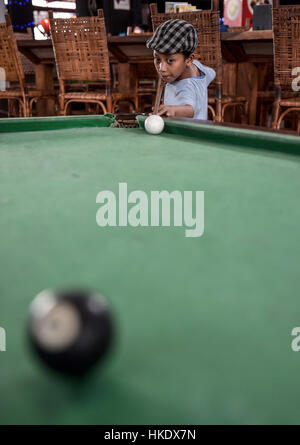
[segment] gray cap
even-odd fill
[[[183,20],[177,19],[169,20],[161,24],[155,31],[152,37],[147,41],[146,46],[151,49],[161,53],[172,54],[186,52],[193,53],[198,44],[197,32],[191,24]]]

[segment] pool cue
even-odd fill
[[[160,105],[162,94],[163,90],[165,85],[161,78],[162,77],[159,77],[157,89],[155,101],[153,112],[154,116],[155,115],[158,113],[158,109]]]

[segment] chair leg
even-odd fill
[[[210,111],[212,118],[213,122],[215,119],[215,111],[211,105],[208,105],[208,111]]]
[[[25,112],[23,104],[23,102],[18,99],[17,101],[18,107],[18,115],[19,117],[23,117],[25,116]]]
[[[35,101],[36,103],[38,99],[36,98],[31,98],[29,102],[29,117],[32,117],[32,110],[33,104]]]
[[[289,107],[279,116],[276,128],[279,129],[280,129],[281,123],[287,114],[293,111],[295,111],[299,112],[300,110],[300,108],[296,107]],[[298,127],[298,121],[297,123],[297,129]]]
[[[273,104],[272,117],[272,128],[275,129],[277,128],[277,125],[279,116],[280,106],[280,102],[277,100],[275,100]]]
[[[223,122],[222,104],[222,103],[221,99],[216,99],[216,103],[215,120],[217,122]]]
[[[103,114],[107,113],[107,109],[102,101],[98,100],[87,101],[87,102],[83,100],[77,100],[69,99],[71,100],[67,100],[64,106],[63,110],[62,115],[66,116],[68,111],[68,108],[71,103],[79,103],[92,104],[90,103],[96,104],[100,106],[103,112]]]
[[[224,104],[222,108],[222,122],[224,122],[225,112],[228,109],[226,108],[235,107],[239,107],[239,111],[241,108],[241,112],[240,115],[241,115],[240,119],[242,124],[247,124],[248,122],[248,103],[247,101],[245,102],[236,102]]]
[[[128,100],[129,105],[131,105],[130,110],[131,113],[135,113],[137,112],[137,108],[135,99],[131,99],[133,100]]]
[[[107,108],[107,112],[109,113],[113,113],[113,103],[112,98],[111,96],[107,96],[106,102]]]
[[[230,104],[224,104],[222,108],[221,115],[221,122],[224,122],[224,118],[226,109],[227,109]]]
[[[247,124],[249,123],[248,109],[249,107],[248,101],[247,100],[244,104],[243,108],[244,112],[242,116],[242,123],[246,125]]]
[[[24,100],[20,100],[20,104],[23,111],[23,112],[22,116],[25,117],[29,117],[29,111],[28,100],[26,99]]]
[[[63,111],[62,113],[64,113],[61,115],[66,116],[67,115],[67,111],[70,101],[67,101],[64,106]]]
[[[64,97],[61,95],[60,94],[58,98],[59,112],[58,110],[59,114],[59,115],[64,116],[65,114],[65,108]]]
[[[28,97],[28,99],[26,98],[24,106],[25,106],[25,114],[26,112],[25,116],[27,117],[30,117],[30,101]]]
[[[101,101],[99,101],[98,104],[101,108],[103,112],[103,114],[107,113],[108,111],[107,107],[105,107],[104,103]]]

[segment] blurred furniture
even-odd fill
[[[34,77],[35,72],[34,68],[34,64],[24,55],[20,52],[20,58],[25,76],[25,79],[27,76],[31,78]],[[20,33],[14,32],[14,36],[17,41],[21,39],[32,41],[33,36],[31,30],[29,32],[25,33]]]
[[[108,36],[108,45],[110,61],[112,66],[116,66],[117,85],[118,91],[125,92],[136,91],[138,103],[138,111],[144,111],[143,104],[152,100],[155,95],[155,88],[157,75],[153,63],[153,52],[146,47],[146,42],[152,34],[144,33],[134,33],[127,36]]]
[[[49,14],[51,34],[59,82],[59,106],[60,114],[67,115],[69,105],[72,103],[91,103],[96,104],[101,108],[104,113],[113,111],[118,101],[123,100],[129,100],[133,103],[133,107],[137,110],[137,97],[135,93],[130,94],[128,91],[124,93],[112,91],[111,84],[111,77],[106,35],[105,24],[102,10],[98,10],[98,17],[88,17],[64,19],[54,19],[52,11]]]
[[[273,35],[272,30],[262,30],[250,31],[227,32],[221,33],[223,62],[223,89],[227,92],[248,97],[249,105],[249,124],[254,125],[260,122],[261,125],[266,125],[266,118],[268,111],[266,107],[262,110],[261,105],[269,106],[271,94],[270,86],[274,84],[273,71]],[[229,63],[224,64],[224,60]],[[265,96],[268,96],[266,100]]]
[[[28,87],[35,87],[35,74],[34,65],[29,59],[19,52],[19,55],[24,74],[25,80]],[[11,117],[19,117],[19,105],[17,100],[11,99],[8,103],[8,115]],[[27,33],[22,33],[14,32],[15,40],[21,39],[32,40],[33,36],[31,29],[27,29]],[[36,103],[36,111],[38,115],[38,108],[41,104],[41,100]]]
[[[269,84],[273,79],[273,34],[271,30],[249,31],[221,32],[221,45],[223,60],[223,94],[246,96],[249,102],[249,123],[255,125],[257,118],[257,92],[266,90]],[[150,79],[154,70],[153,61],[153,52],[145,46],[149,36],[141,34],[127,36],[108,36],[107,39],[110,63],[117,74],[117,83],[118,91],[125,92],[134,90],[136,83],[136,79],[145,78],[144,73],[150,73]],[[50,88],[53,83],[53,75],[55,62],[51,40],[18,40],[18,50],[35,64],[36,78],[40,88]],[[264,77],[270,73],[272,78]],[[144,100],[141,95],[139,101]],[[41,101],[36,105],[40,106]]]
[[[9,104],[8,111],[13,111],[13,115],[28,117],[32,115],[32,109],[33,103],[38,101],[38,98],[45,97],[40,90],[31,88],[26,84],[24,72],[12,27],[9,15],[5,15],[5,22],[0,23],[0,58],[1,76],[4,82],[9,82],[9,86],[6,85],[4,90],[0,91],[0,99],[7,99]],[[18,105],[16,111],[14,105],[16,104]]]
[[[138,98],[139,107],[139,111],[144,112],[152,112],[152,107],[155,101],[156,94],[158,81],[158,75],[153,62],[147,64],[145,63],[141,64],[137,64],[137,72],[136,83]]]
[[[152,19],[153,31],[162,23],[171,19],[179,19],[184,20],[192,24],[196,29],[198,36],[198,46],[195,52],[195,58],[200,60],[204,64],[214,69],[216,73],[215,79],[209,88],[208,107],[212,114],[214,120],[218,122],[223,122],[225,110],[229,107],[241,107],[243,116],[242,120],[245,124],[248,112],[248,101],[247,97],[228,94],[224,95],[222,90],[223,82],[223,71],[220,32],[219,7],[219,0],[212,0],[212,10],[195,11],[179,13],[157,13],[157,4],[151,4],[150,8]]]
[[[300,6],[280,6],[279,0],[273,0],[273,22],[274,44],[274,72],[275,94],[275,100],[273,105],[272,126],[274,128],[279,129],[282,121],[289,112],[296,111],[300,112],[300,80],[299,82],[300,66]],[[297,128],[300,133],[300,120],[298,117],[298,123]]]
[[[156,94],[158,76],[154,65],[151,59],[151,63],[138,63],[136,67],[135,86],[137,92],[139,105],[138,110],[142,112],[147,111],[152,111],[152,104],[154,103]],[[143,36],[148,40],[153,34],[153,32],[141,32],[137,33],[133,32],[132,27],[128,27],[127,32],[127,36],[136,36],[138,35]]]

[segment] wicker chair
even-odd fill
[[[152,19],[153,31],[162,23],[168,20],[177,18],[191,23],[197,31],[198,37],[198,46],[195,51],[195,57],[204,64],[212,68],[216,71],[216,77],[209,90],[208,108],[212,115],[214,120],[218,122],[223,122],[225,112],[228,107],[241,106],[244,112],[244,120],[248,113],[248,101],[246,97],[229,96],[222,95],[223,74],[221,48],[219,10],[219,0],[212,0],[212,9],[210,10],[184,12],[182,13],[157,13],[157,4],[151,4],[150,7]]]
[[[65,115],[67,114],[69,104],[76,102],[98,104],[104,113],[109,112],[113,112],[116,103],[121,100],[129,100],[137,109],[137,99],[135,94],[125,94],[111,91],[111,79],[109,58],[103,10],[98,11],[98,17],[86,17],[66,19],[53,19],[53,11],[49,11],[50,27],[59,81],[59,102],[60,114]],[[72,82],[70,91],[70,85],[68,86],[67,82]]]
[[[300,111],[300,92],[293,92],[293,79],[295,82],[295,74],[294,69],[300,66],[300,6],[280,6],[279,0],[273,0],[273,23],[274,45],[274,71],[275,99],[273,104],[272,127],[279,130],[282,121],[289,112],[293,111]],[[300,121],[298,118],[298,132],[300,132]]]
[[[15,109],[12,105],[16,102],[18,103],[18,116],[28,117],[32,115],[32,109],[33,103],[40,99],[50,97],[38,90],[33,88],[31,89],[26,85],[24,73],[16,41],[12,27],[9,15],[5,15],[5,22],[0,23],[0,66],[5,76],[5,81],[10,83],[10,86],[3,91],[0,90],[0,99],[8,99],[9,110]]]

